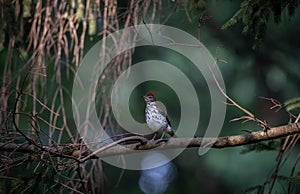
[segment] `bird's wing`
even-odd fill
[[[170,122],[169,118],[166,114],[166,119],[168,124],[169,124],[170,127],[172,127],[171,123]]]
[[[158,111],[166,118],[167,122],[168,123],[171,128],[172,126],[170,122],[169,118],[166,112],[167,111],[162,110],[161,108],[157,106]]]

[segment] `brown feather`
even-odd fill
[[[169,118],[166,114],[166,119],[168,124],[172,127],[171,123],[170,122]]]
[[[145,94],[147,95],[144,96],[152,96],[155,102],[156,100],[156,95],[152,92],[151,91]]]
[[[158,110],[166,119],[169,126],[172,127],[171,123],[167,114],[164,110],[160,109],[160,107],[158,107],[157,103],[156,105]],[[173,137],[177,137],[173,131],[171,128],[171,131],[167,130],[164,131],[169,134],[169,135]]]

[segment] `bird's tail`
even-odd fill
[[[169,131],[168,129],[167,133],[171,136],[177,138],[179,136],[175,136],[177,135],[171,130]]]

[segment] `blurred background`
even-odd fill
[[[19,88],[23,87],[26,94],[22,97],[18,110],[33,115],[37,115],[47,121],[39,123],[39,127],[43,129],[43,133],[37,133],[26,114],[18,116],[18,126],[22,129],[28,129],[30,137],[44,145],[79,143],[80,139],[75,128],[70,96],[74,74],[83,57],[95,43],[115,30],[132,25],[146,23],[158,23],[178,28],[198,38],[216,59],[220,61],[218,65],[221,70],[226,87],[226,93],[242,106],[272,127],[289,124],[291,116],[283,110],[269,109],[275,104],[259,97],[274,98],[283,104],[289,100],[300,96],[300,36],[300,13],[297,2],[289,4],[281,0],[279,15],[272,7],[269,1],[262,2],[250,1],[239,2],[233,1],[177,1],[173,0],[153,1],[74,1],[42,1],[38,0],[26,1],[1,1],[1,2],[0,35],[1,89],[1,132],[3,136],[0,143],[15,142],[24,143],[24,139],[18,135],[8,135],[8,131],[14,131],[12,114]],[[270,188],[271,179],[277,164],[280,149],[285,141],[284,138],[266,142],[263,146],[244,146],[210,150],[206,155],[198,156],[198,148],[188,148],[170,163],[156,169],[141,171],[126,170],[115,167],[100,160],[89,161],[79,166],[76,162],[65,159],[51,161],[48,157],[35,156],[30,160],[30,154],[17,154],[13,152],[1,152],[1,169],[0,190],[4,193],[20,191],[42,193],[53,192],[128,193],[245,193],[267,193]],[[122,130],[115,121],[109,106],[109,93],[112,85],[119,75],[130,66],[145,60],[160,60],[173,64],[188,76],[196,89],[199,100],[201,117],[196,136],[203,136],[210,117],[210,96],[207,85],[191,62],[179,54],[167,49],[148,46],[136,48],[113,60],[98,83],[97,104],[99,118],[104,122],[107,130],[113,130],[112,134],[118,134]],[[140,97],[150,90],[156,92],[158,99],[164,103],[175,131],[181,118],[179,101],[172,89],[161,82],[150,81],[141,84],[132,92],[129,105],[133,118],[139,122],[145,122],[144,117],[145,101]],[[271,193],[300,193],[298,160],[299,146],[295,141],[295,146],[290,149],[281,164]],[[261,129],[255,122],[229,122],[233,119],[242,116],[243,112],[232,106],[227,106],[226,118],[220,136],[247,134],[246,130],[256,131]],[[160,155],[146,157],[144,162],[151,161],[151,157],[165,157]],[[31,76],[22,83],[28,72],[34,72]],[[299,109],[290,111],[295,115],[299,114]],[[87,181],[85,187],[78,179]],[[56,118],[56,112],[63,116]],[[81,169],[81,173],[77,174],[77,168]],[[46,106],[53,110],[48,112]],[[37,15],[37,11],[43,14]]]

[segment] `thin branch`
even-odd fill
[[[298,123],[300,120],[300,113],[295,121],[295,123]]]
[[[269,129],[269,127],[266,122],[259,119],[252,113],[246,109],[239,105],[239,104],[226,94],[225,90],[222,87],[217,79],[215,74],[211,66],[209,65],[207,65],[214,80],[218,88],[221,93],[230,103],[227,103],[228,105],[233,106],[237,108],[246,114],[246,115],[232,120],[230,121],[245,120],[245,122],[249,121],[253,121],[255,122],[261,127],[265,130]],[[216,60],[215,66],[217,62],[221,60],[217,59]],[[223,60],[222,60],[220,61],[225,61]]]
[[[81,176],[80,167],[80,163],[77,164],[77,169],[76,169],[78,176],[80,180],[81,186],[82,184],[82,188],[84,191],[84,193],[88,193],[86,186],[86,181],[83,180],[85,179]]]
[[[278,112],[283,109],[283,110],[289,115],[291,122],[293,118],[296,118],[296,116],[292,114],[289,110],[287,110],[286,106],[277,100],[273,98],[261,97],[259,98],[270,101],[273,105],[273,106],[269,108],[272,110],[276,108],[275,112]]]
[[[83,194],[84,194],[84,193],[77,190],[71,187],[69,187],[69,186],[58,181],[54,180],[55,183],[59,184],[68,189],[76,193]]]
[[[50,112],[50,113],[55,115],[56,116],[60,116],[58,115],[60,114],[55,112],[44,103],[36,97],[31,94],[23,92],[24,95],[26,95],[30,96],[36,100],[39,104]]]
[[[86,161],[91,158],[97,154],[102,152],[120,143],[131,141],[138,141],[142,144],[145,144],[147,141],[148,140],[143,137],[139,136],[134,136],[130,137],[126,137],[116,141],[112,143],[102,147],[98,149],[84,158],[83,158],[79,161],[82,163]]]

